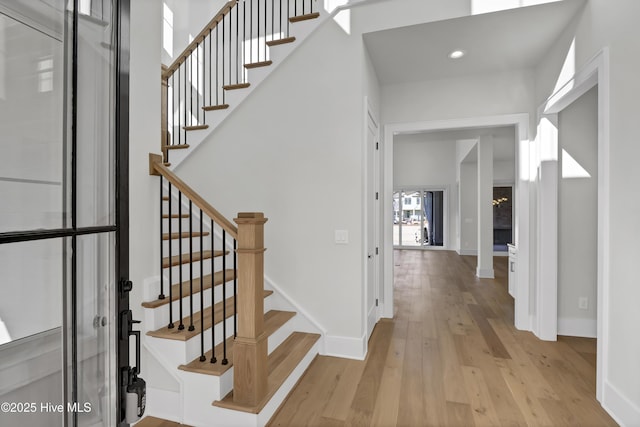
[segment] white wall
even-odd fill
[[[597,209],[598,205],[597,188],[598,181],[597,166],[597,90],[595,87],[560,113],[558,123],[560,159],[560,167],[558,197],[558,334],[563,335],[596,337],[597,277]],[[573,176],[570,163],[565,161],[565,151],[587,172],[588,176]],[[584,310],[578,308],[578,300],[582,297],[588,298],[588,309]]]
[[[456,188],[456,170],[455,166],[456,148],[456,141],[446,140],[441,141],[425,140],[424,134],[415,134],[411,135],[399,135],[394,138],[394,167],[393,171],[394,188],[399,189],[409,189],[421,187],[426,188],[441,188],[446,190],[448,203],[447,210],[448,214],[446,236],[447,249],[453,249],[455,245],[455,237],[457,233],[456,215],[458,198]]]
[[[637,76],[640,65],[640,28],[637,24],[637,18],[640,14],[640,3],[634,0],[620,0],[613,3],[607,0],[590,0],[574,26],[568,29],[556,47],[538,67],[536,74],[537,102],[542,102],[553,90],[570,43],[575,37],[575,63],[578,70],[592,57],[604,47],[609,47],[609,81],[610,97],[608,101],[610,109],[610,127],[609,131],[610,149],[608,167],[610,175],[610,187],[603,189],[610,197],[609,239],[610,243],[610,270],[604,280],[610,285],[608,305],[604,309],[607,331],[603,405],[609,409],[623,425],[637,425],[640,415],[640,341],[636,339],[640,322],[640,312],[637,308],[637,303],[640,299],[640,289],[637,285],[636,265],[640,255],[640,247],[633,236],[640,235],[640,226],[637,220],[640,216],[640,170],[637,166],[637,160],[640,156],[640,146],[637,142],[637,119],[640,115],[640,106],[637,101],[637,95],[640,91],[640,81]]]
[[[382,114],[384,123],[395,123],[429,121],[433,120],[534,112],[534,80],[532,70],[515,70],[515,71],[486,75],[473,75],[468,77],[382,86]]]

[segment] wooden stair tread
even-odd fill
[[[176,144],[172,145],[166,145],[162,146],[162,151],[169,150],[186,149],[190,148],[190,145],[188,144]]]
[[[260,412],[306,355],[321,335],[317,334],[298,332],[294,332],[279,346],[268,357],[267,365],[268,373],[268,377],[267,394],[258,405],[254,406],[241,405],[233,401],[233,390],[220,401],[214,401],[213,405],[219,407],[256,414]]]
[[[250,85],[250,83],[239,83],[237,84],[232,84],[223,86],[223,89],[226,90],[234,90],[248,88]]]
[[[318,18],[320,15],[317,11],[313,13],[290,17],[289,20],[292,23],[299,22],[307,20],[314,19]]]
[[[180,299],[179,291],[180,287],[180,283],[172,285],[172,297],[170,302],[167,292],[164,299],[158,299],[151,301],[144,302],[140,305],[145,308],[156,308],[167,304],[172,301]],[[235,278],[235,271],[232,269],[227,269],[224,274],[223,271],[215,272],[213,276],[213,286],[220,286],[224,281],[225,278],[227,283]],[[203,276],[202,281],[200,277],[193,279],[193,294],[200,292],[202,282],[202,289],[207,290],[211,288],[212,284],[212,274]],[[182,282],[183,290],[189,289],[190,283],[189,281]]]
[[[272,61],[270,60],[266,60],[268,61],[264,61],[252,63],[248,63],[243,66],[247,69],[250,69],[268,66],[272,65]]]
[[[185,365],[180,365],[178,369],[191,372],[209,375],[221,375],[229,369],[233,364],[233,354],[234,336],[227,338],[227,358],[229,362],[227,365],[221,365],[219,356],[223,354],[223,344],[221,343],[215,347],[215,354],[218,359],[217,363],[210,363],[212,355],[212,349],[205,353],[206,360],[201,362],[199,357]],[[289,320],[296,315],[296,313],[287,311],[271,310],[264,315],[264,326],[266,335],[269,336],[275,332]]]
[[[297,39],[296,38],[292,36],[293,37],[288,37],[277,39],[271,40],[266,42],[266,45],[270,47],[293,42]]]
[[[171,237],[169,237],[169,233],[163,233],[162,238],[162,240],[169,240],[169,238],[173,239],[184,238],[189,238],[189,232],[182,232],[182,234],[178,233],[171,233]],[[197,232],[193,231],[191,234],[192,237],[200,237],[201,233],[199,231]],[[209,232],[204,231],[202,234],[203,237],[209,235]]]
[[[202,251],[202,259],[200,251],[194,251],[191,260],[188,253],[179,255],[175,255],[170,258],[168,257],[163,258],[162,263],[162,268],[167,268],[171,266],[176,266],[182,264],[186,264],[190,262],[190,260],[197,262],[201,260],[205,260],[217,257],[228,254],[230,251],[224,251],[217,250],[212,253],[210,250]]]
[[[169,200],[169,196],[162,196],[162,200],[164,201],[168,201]]]
[[[184,126],[183,125],[183,130],[188,131],[201,130],[208,129],[209,127],[209,126],[205,124],[203,125]],[[187,144],[182,144],[185,145]]]
[[[204,106],[201,108],[205,111],[211,111],[218,110],[227,109],[229,108],[229,104],[220,104],[218,105]]]
[[[190,316],[187,314],[182,320],[185,327],[181,330],[178,330],[179,320],[174,322],[174,328],[169,328],[166,326],[157,330],[147,332],[147,335],[152,337],[176,340],[182,341],[186,341],[200,334],[200,312],[194,312],[193,319],[193,324],[195,328],[192,332],[187,329],[190,324]],[[206,330],[212,327],[211,311],[210,307],[206,307],[203,318],[204,322],[202,330]],[[223,301],[214,304],[215,320],[215,324],[222,322],[223,306]],[[225,300],[227,314],[226,318],[232,317],[234,302],[232,296]],[[263,294],[265,299],[274,292],[265,290]]]
[[[189,214],[181,214],[183,215],[175,214],[170,214],[172,215],[167,214],[163,214],[162,217],[163,219],[174,218],[189,218]]]

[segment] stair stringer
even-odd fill
[[[228,109],[204,112],[208,129],[189,131],[187,138],[189,149],[172,150],[169,159],[171,164],[170,168],[173,170],[188,157],[204,142],[212,135],[216,128],[226,120],[238,106],[242,104],[258,86],[288,58],[290,54],[303,45],[304,41],[329,18],[335,15],[336,11],[329,13],[324,9],[323,2],[319,1],[318,10],[320,16],[315,19],[292,23],[290,29],[290,35],[296,38],[295,42],[267,48],[270,58],[273,62],[271,66],[251,69],[247,70],[247,80],[251,85],[245,89],[226,91],[226,101],[229,105]]]

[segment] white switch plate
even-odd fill
[[[588,298],[586,297],[579,297],[579,300],[578,305],[579,309],[586,310],[588,309]]]
[[[335,230],[335,243],[338,244],[348,244],[348,231],[346,230]]]

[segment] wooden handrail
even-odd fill
[[[184,63],[187,58],[193,51],[204,39],[218,24],[231,9],[237,4],[237,0],[232,0],[227,2],[208,24],[204,28],[184,50],[176,59],[162,74],[163,79],[167,79]]]
[[[236,226],[228,220],[190,187],[175,174],[163,164],[162,155],[149,153],[149,171],[150,175],[161,176],[165,178],[180,191],[210,218],[219,225],[235,239],[238,239],[238,230]]]

